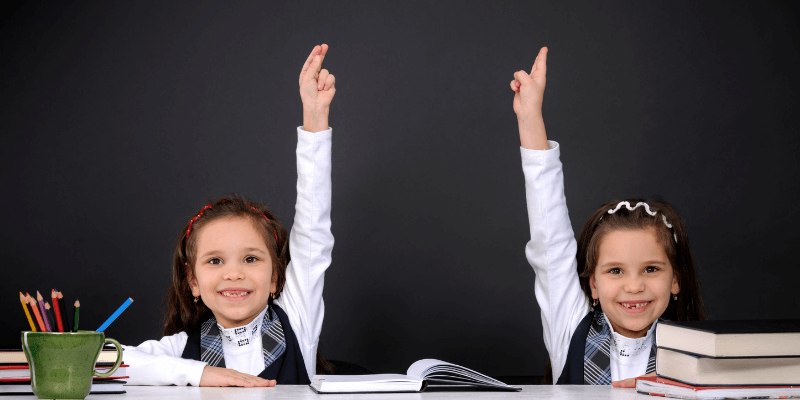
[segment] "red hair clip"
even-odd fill
[[[212,208],[214,205],[205,205],[196,216],[191,219],[187,229],[186,238],[188,242],[188,238],[191,232],[193,223],[197,221],[204,213],[208,209]],[[277,244],[278,239],[276,230],[273,230],[274,236]],[[267,217],[265,213],[261,213],[264,218],[271,223],[271,220]],[[257,212],[259,211],[251,205],[247,205],[252,209]],[[226,200],[221,202],[227,202]]]

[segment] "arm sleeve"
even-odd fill
[[[324,305],[322,297],[324,282],[324,275],[331,262],[331,256],[334,240],[331,230],[330,212],[331,208],[331,145],[332,129],[314,133],[305,131],[298,127],[297,163],[297,186],[296,213],[289,240],[291,261],[287,267],[286,285],[276,302],[285,310],[300,345],[309,379],[315,374],[318,343],[324,316]]]
[[[126,364],[130,365],[127,371],[130,378],[126,379],[128,385],[186,385],[199,386],[204,367],[208,364],[204,362],[180,358],[189,337],[184,331],[174,335],[164,337],[160,340],[148,340],[137,346],[123,346],[124,352],[123,357]]]
[[[555,383],[564,369],[572,334],[589,310],[589,305],[580,286],[576,259],[577,245],[569,218],[564,191],[563,171],[559,157],[560,151],[558,143],[549,140],[550,150],[533,150],[521,148],[522,165],[525,178],[527,206],[531,237],[525,248],[526,258],[535,271],[535,295],[541,310],[544,342],[549,354]]]

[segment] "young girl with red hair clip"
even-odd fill
[[[173,280],[167,296],[168,307],[163,339],[147,341],[138,346],[125,346],[125,363],[130,363],[128,385],[273,386],[277,384],[308,384],[322,361],[318,357],[318,342],[324,315],[322,296],[325,271],[330,264],[334,240],[330,230],[331,184],[331,130],[328,125],[329,106],[335,93],[335,77],[320,67],[329,47],[324,44],[313,48],[298,78],[303,106],[303,127],[298,127],[297,164],[298,173],[296,213],[292,232],[288,234],[279,221],[265,206],[237,196],[220,199],[204,207],[190,219],[179,234],[173,259]]]
[[[517,71],[510,87],[515,93],[513,105],[518,120],[531,238],[526,247],[526,256],[535,272],[535,294],[541,310],[545,344],[550,356],[549,383],[568,384],[612,384],[616,387],[633,387],[633,378],[654,372],[655,352],[653,344],[654,327],[659,319],[688,320],[706,319],[703,302],[684,224],[676,210],[666,202],[633,199],[609,202],[599,207],[587,221],[576,242],[567,212],[559,143],[547,140],[542,113],[542,104],[545,85],[547,49],[542,47],[530,73]]]

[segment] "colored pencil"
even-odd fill
[[[39,327],[39,331],[43,332],[47,332],[46,327],[39,312],[36,302],[30,295],[26,293],[26,299],[30,305],[35,317]]]
[[[133,301],[132,298],[128,298],[95,332],[103,332]]]
[[[46,317],[46,315],[43,298],[39,291],[37,291],[37,294],[36,299],[39,306],[40,311],[47,330],[45,331],[49,332],[52,332],[52,329]]]
[[[56,323],[59,332],[64,332],[64,329],[60,310],[60,306],[58,300],[56,289],[52,289],[51,296],[52,302],[53,304]]]
[[[31,329],[33,332],[37,332],[37,330],[29,312],[29,305],[26,303],[24,295],[20,292],[19,293],[20,301],[24,310],[25,314],[30,325]]]
[[[45,321],[50,324],[48,325],[54,329],[56,328],[55,322],[53,317],[53,313],[51,309],[51,307],[49,303],[45,301],[45,307],[46,317]],[[49,332],[55,332],[55,330],[52,330]]]
[[[68,312],[66,304],[63,297],[63,293],[59,291],[57,295],[60,308],[62,321],[64,325],[65,332],[72,332],[71,328],[70,321],[68,317]]]
[[[76,300],[74,304],[75,313],[74,314],[74,331],[78,333],[79,319],[80,304],[79,300]]]

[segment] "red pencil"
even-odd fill
[[[59,303],[58,301],[57,292],[52,288],[51,296],[55,315],[56,319],[56,323],[59,332],[64,332],[64,330],[61,316]]]

